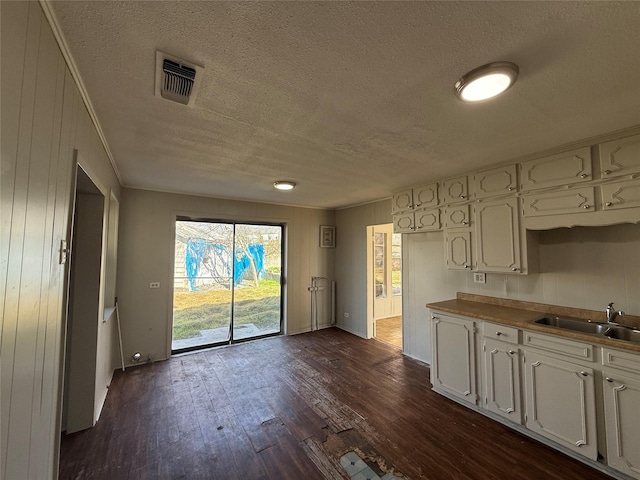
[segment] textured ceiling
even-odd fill
[[[202,195],[331,208],[387,197],[398,188],[503,162],[524,155],[640,124],[640,2],[176,2],[52,1],[53,10],[86,87],[125,186]],[[460,76],[479,65],[498,60],[514,61],[521,68],[518,82],[507,93],[491,102],[473,105],[460,103],[453,95],[453,85]],[[204,66],[201,89],[192,108],[154,97],[156,49]],[[293,180],[299,184],[293,192],[276,192],[270,184],[279,179]]]

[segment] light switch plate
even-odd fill
[[[486,283],[486,275],[487,274],[483,273],[474,272],[474,283],[482,283],[482,284]]]

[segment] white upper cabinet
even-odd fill
[[[445,228],[449,229],[456,228],[468,228],[470,224],[470,210],[469,205],[458,205],[460,206],[446,207],[444,210],[444,219],[443,221]]]
[[[468,270],[472,269],[471,244],[471,231],[453,230],[445,234],[446,254],[446,264],[449,269]]]
[[[392,214],[403,212],[413,209],[413,189],[407,189],[400,192],[394,193],[392,199]]]
[[[516,165],[509,165],[477,173],[474,175],[475,193],[476,198],[484,198],[492,196],[511,193],[517,191]]]
[[[436,231],[441,229],[440,216],[440,210],[436,208],[437,209],[429,209],[415,210],[414,215],[415,231]]]
[[[636,180],[637,181],[619,182],[602,185],[601,187],[603,202],[603,210],[609,210],[636,207],[640,207],[640,181]]]
[[[476,247],[475,255],[476,261],[476,269],[485,272],[521,272],[520,235],[518,216],[518,202],[516,197],[509,197],[475,205]]]
[[[467,175],[465,175],[441,181],[442,187],[443,203],[450,203],[467,201],[469,199],[468,186],[468,180]]]
[[[586,147],[559,154],[540,158],[521,163],[521,190],[528,190],[559,186],[588,181],[592,180],[592,167],[590,147]]]
[[[413,198],[414,208],[425,208],[436,207],[438,204],[438,183],[430,183],[432,184],[425,185],[418,187],[413,188]]]
[[[404,212],[415,209],[421,209],[433,207],[437,207],[439,199],[438,196],[438,183],[431,183],[428,184],[404,190],[393,194],[392,203],[392,214]]]
[[[600,144],[600,162],[602,178],[607,178],[630,174],[640,174],[640,134],[625,138]]]
[[[572,213],[584,213],[594,211],[594,187],[586,187],[569,190],[558,190],[548,193],[527,195],[523,196],[523,216],[528,217],[543,216]]]
[[[413,212],[407,212],[399,214],[393,215],[393,228],[395,233],[413,233],[415,229],[415,218]]]

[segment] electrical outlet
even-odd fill
[[[152,282],[149,284],[149,288],[152,289],[156,289],[160,288],[160,282]]]
[[[486,274],[484,273],[480,273],[474,272],[474,283],[482,283],[482,284],[486,283]]]
[[[350,316],[350,314],[346,312],[344,312],[344,318],[349,318]]]

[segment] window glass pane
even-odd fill
[[[387,291],[386,276],[387,268],[385,243],[386,243],[386,233],[375,233],[374,238],[374,264],[375,286],[375,298],[378,299],[387,297]]]
[[[392,272],[392,294],[395,296],[402,296],[402,248],[401,244],[402,236],[401,234],[394,233],[392,237],[392,266],[391,264]]]

